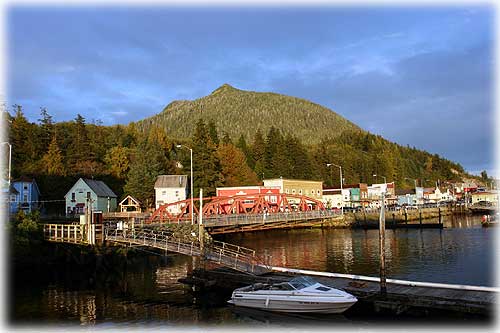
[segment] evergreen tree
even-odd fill
[[[209,135],[213,144],[218,145],[219,143],[219,139],[216,126],[212,119],[210,120],[208,124],[208,129]]]
[[[246,162],[248,166],[252,169],[254,169],[255,165],[255,161],[254,161],[252,152],[250,148],[247,144],[244,136],[242,135],[241,134],[236,145],[236,147],[242,151],[244,153]]]
[[[129,168],[129,156],[128,158],[129,152],[127,148],[120,145],[110,149],[106,155],[105,160],[107,168],[110,174],[120,179],[124,179],[127,175]]]
[[[257,175],[260,179],[268,178],[271,176],[265,174],[265,163],[264,158],[266,145],[261,131],[259,130],[255,133],[251,150],[252,159],[254,164],[254,170]]]
[[[152,206],[154,202],[154,184],[158,175],[165,173],[164,164],[164,157],[160,149],[149,144],[147,140],[142,140],[138,145],[134,152],[124,188],[125,193],[132,195],[141,201],[146,206]]]
[[[39,120],[40,124],[40,131],[39,142],[41,151],[46,151],[53,138],[53,134],[54,126],[53,122],[52,117],[48,112],[46,108],[42,107],[40,110],[41,118],[37,120]]]
[[[45,167],[46,174],[50,175],[65,176],[66,174],[66,170],[63,162],[63,158],[62,153],[58,146],[56,136],[54,135],[48,148],[47,152],[42,158],[44,169]]]
[[[195,196],[199,196],[199,189],[203,187],[204,196],[212,196],[216,194],[216,187],[223,185],[223,178],[221,172],[221,167],[220,162],[216,153],[216,147],[211,138],[207,127],[201,118],[196,125],[196,128],[192,138],[191,146],[194,147],[193,152],[193,184],[195,192]]]

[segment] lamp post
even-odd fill
[[[343,208],[344,206],[343,193],[343,186],[342,171],[342,167],[339,165],[338,165],[331,163],[327,163],[326,165],[327,167],[334,166],[339,168],[340,170],[340,180],[341,198],[341,213],[343,216],[344,212]]]
[[[193,150],[190,148],[184,145],[179,145],[181,144],[175,146],[178,148],[179,148],[183,147],[190,150],[190,173],[191,201],[190,213],[191,217],[191,225],[195,224],[194,223],[194,209],[193,184]]]

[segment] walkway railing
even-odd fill
[[[260,258],[256,256],[254,250],[231,244],[217,241],[207,245],[202,249],[197,239],[190,241],[183,239],[174,237],[170,232],[160,230],[144,229],[121,230],[117,228],[105,228],[105,240],[131,246],[141,246],[179,253],[192,256],[199,256],[236,270],[250,273],[259,274],[270,271],[270,269]]]

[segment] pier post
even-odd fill
[[[199,228],[198,228],[200,247],[200,253],[203,253],[204,249],[204,245],[203,222],[203,190],[204,189],[200,188],[200,206],[199,213],[200,211],[199,218]]]
[[[385,260],[385,203],[384,205],[385,197],[385,192],[382,192],[382,204],[380,212],[379,221],[379,245],[380,267],[380,291],[382,295],[386,295],[386,283]]]

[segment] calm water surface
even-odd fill
[[[193,292],[190,287],[177,282],[200,264],[196,259],[179,255],[164,257],[146,255],[128,266],[119,278],[110,278],[106,284],[90,283],[91,278],[74,271],[50,272],[42,279],[33,278],[32,283],[17,284],[12,293],[10,311],[11,325],[95,325],[103,328],[138,327],[162,328],[167,327],[186,328],[204,326],[222,327],[287,326],[294,327],[304,325],[308,327],[335,323],[355,327],[371,327],[371,320],[341,316],[318,317],[275,315],[257,311],[252,312],[233,308],[225,305],[231,294]],[[448,217],[444,222],[446,229],[400,230],[386,230],[387,266],[388,277],[408,280],[491,286],[495,285],[494,272],[495,228],[481,228],[479,217],[463,216],[454,218]],[[378,276],[378,231],[338,229],[324,230],[313,229],[309,230],[275,231],[227,235],[219,239],[255,249],[259,255],[273,265],[324,271]]]

